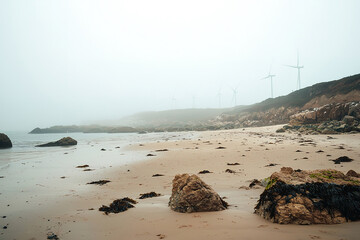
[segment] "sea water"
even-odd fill
[[[170,133],[166,132],[162,133],[150,133],[146,134],[130,133],[60,133],[38,134],[30,134],[26,132],[5,132],[12,141],[13,147],[8,149],[0,149],[0,168],[17,161],[30,160],[34,160],[55,156],[60,157],[64,154],[73,153],[79,157],[82,153],[84,158],[88,155],[98,155],[99,151],[103,148],[108,151],[113,151],[122,152],[125,146],[129,145],[161,140],[177,140],[186,138],[190,139],[194,137],[194,133],[187,132],[181,133]],[[36,145],[42,144],[59,140],[64,137],[70,137],[74,139],[78,142],[76,146],[62,147],[36,147]],[[135,151],[132,155],[132,156],[136,155]],[[131,160],[135,160],[133,156]]]
[[[7,134],[12,141],[13,147],[9,149],[4,149],[0,150],[0,202],[16,204],[18,209],[26,209],[22,199],[32,199],[33,205],[42,198],[51,199],[55,200],[60,196],[65,196],[69,194],[79,194],[88,191],[91,187],[87,182],[103,179],[114,180],[109,178],[109,171],[116,171],[116,174],[128,174],[131,168],[131,164],[140,161],[145,161],[152,158],[146,156],[151,150],[127,148],[129,145],[138,146],[149,142],[160,141],[175,141],[181,139],[193,139],[197,134],[187,132],[181,133],[151,133],[147,134],[127,133],[105,134],[107,133],[93,133],[89,134],[79,133],[53,134],[28,134],[24,132],[7,132]],[[78,141],[76,146],[60,147],[35,147],[36,145],[58,140],[68,136]],[[77,168],[81,165],[90,165],[86,168]]]

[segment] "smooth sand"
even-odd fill
[[[7,217],[0,219],[0,226],[8,224],[8,228],[0,230],[0,239],[45,239],[48,232],[52,232],[64,239],[236,239],[360,239],[360,221],[336,225],[314,225],[306,226],[273,224],[254,214],[253,210],[263,189],[238,189],[242,186],[248,186],[253,178],[261,179],[267,177],[284,166],[305,170],[331,168],[345,172],[351,169],[360,172],[360,135],[332,135],[333,139],[328,139],[326,135],[302,135],[274,132],[279,126],[268,127],[194,133],[194,137],[181,139],[182,133],[175,133],[173,138],[128,146],[125,157],[130,153],[143,155],[145,160],[119,167],[101,167],[91,172],[76,172],[76,176],[63,179],[57,178],[46,184],[48,194],[34,194],[34,190],[29,188],[30,193],[13,195],[10,188],[1,191],[1,214]],[[198,175],[225,199],[230,205],[229,209],[221,212],[194,213],[188,214],[174,212],[167,207],[171,191],[173,178],[176,174],[185,173],[196,174],[202,170],[208,170],[213,173]],[[136,199],[140,194],[151,191],[159,192],[163,196],[138,201],[134,208],[122,213],[106,215],[96,210],[103,204],[107,205],[117,198],[130,197]],[[330,160],[342,156],[349,156],[353,162],[336,165]],[[106,179],[113,181],[102,186],[84,184],[85,182]],[[116,153],[102,153],[100,161],[107,161],[117,157]],[[315,143],[299,143],[301,139],[311,140]],[[26,180],[19,174],[16,178],[19,182]],[[87,162],[78,155],[80,165]],[[224,172],[228,168],[234,170],[235,174]],[[241,163],[237,166],[228,166],[227,163]],[[272,167],[264,167],[270,163],[279,164]],[[156,173],[165,175],[160,177],[151,177]],[[165,152],[156,152],[157,149],[169,149]],[[154,158],[145,156],[149,153],[155,154]],[[62,186],[61,190],[56,190],[58,185]],[[220,145],[226,149],[217,149]],[[9,196],[19,196],[14,199]],[[317,154],[318,150],[325,151]]]

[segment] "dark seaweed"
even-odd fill
[[[258,203],[254,209],[259,209],[265,202],[270,202],[270,205],[265,210],[270,213],[270,218],[274,218],[276,214],[276,207],[278,203],[275,196],[287,196],[285,200],[288,202],[298,194],[308,198],[312,201],[315,209],[322,210],[326,209],[332,217],[334,215],[334,211],[337,210],[345,217],[347,221],[349,220],[353,221],[360,220],[360,186],[352,185],[340,185],[329,183],[310,183],[295,185],[286,184],[278,181],[274,186],[266,190],[261,194]]]
[[[126,198],[114,200],[110,205],[111,206],[107,206],[103,205],[103,206],[99,208],[99,211],[103,211],[107,215],[110,213],[116,213],[123,212],[130,208],[131,208],[135,207],[130,203],[136,204],[137,202],[134,200],[127,197]]]
[[[159,149],[154,151],[159,152],[170,151],[168,149]]]
[[[202,174],[211,173],[211,172],[207,170],[203,170],[201,171],[197,174]]]
[[[140,195],[139,199],[142,199],[156,197],[160,196],[162,195],[154,192],[148,192],[150,193],[145,193]]]
[[[106,184],[110,182],[109,180],[100,180],[98,181],[94,181],[86,184],[91,184],[102,185]]]
[[[240,165],[240,163],[236,162],[234,163],[228,163],[226,164],[232,166],[235,165]]]
[[[152,175],[152,177],[156,177],[165,176],[162,174],[156,174]]]
[[[279,164],[274,163],[270,163],[270,164],[264,166],[266,167],[270,167],[278,165]]]
[[[340,157],[334,160],[331,160],[336,164],[340,164],[342,162],[351,162],[354,160],[346,156],[341,156],[343,157]]]

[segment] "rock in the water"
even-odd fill
[[[62,146],[70,146],[77,145],[77,141],[73,139],[70,137],[65,137],[55,142],[51,142],[44,144],[38,145],[35,147],[45,147]]]
[[[5,134],[4,133],[0,133],[0,149],[10,148],[12,147],[12,143],[8,136]]]
[[[339,171],[331,169],[308,171],[303,170],[294,172],[292,168],[284,167],[280,172],[276,172],[271,175],[266,189],[260,196],[260,200],[255,208],[255,212],[266,219],[276,223],[287,224],[291,223],[296,224],[327,224],[342,223],[349,220],[354,221],[360,219],[360,179],[354,176],[346,175]]]
[[[169,203],[170,208],[175,211],[185,213],[195,212],[218,211],[227,209],[228,204],[220,198],[220,196],[209,186],[201,180],[198,176],[194,175],[184,174],[176,175],[173,181],[172,195],[171,195]]]

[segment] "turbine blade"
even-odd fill
[[[287,65],[283,65],[285,66],[293,68],[299,68],[297,66]]]

